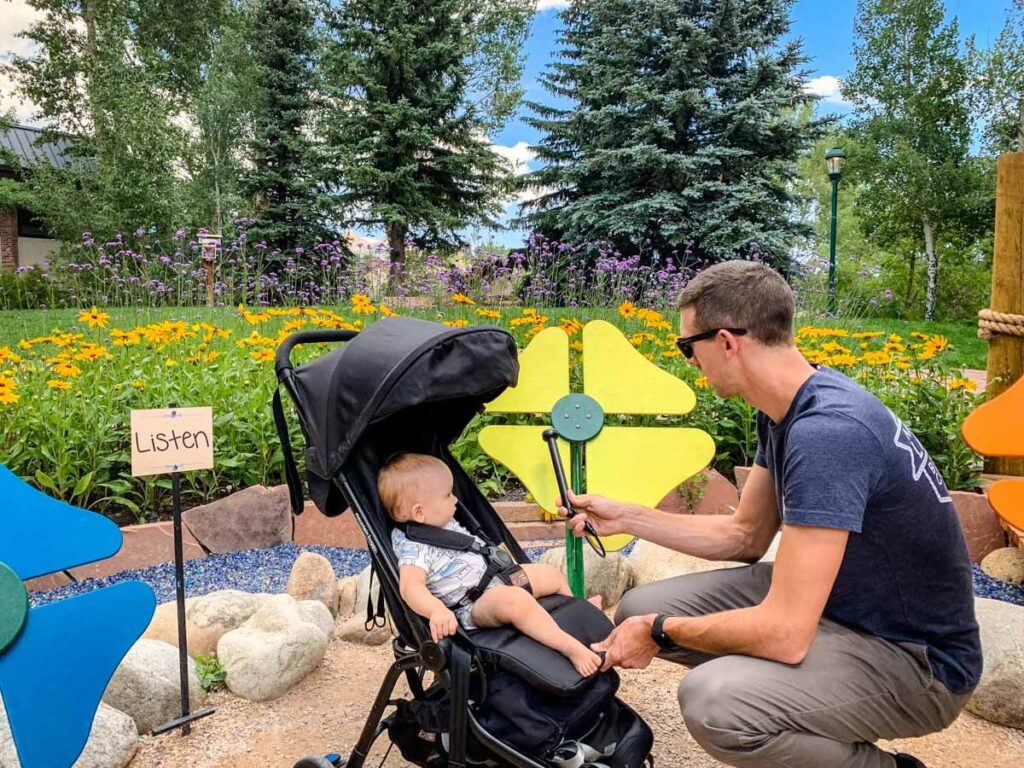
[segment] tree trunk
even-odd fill
[[[405,270],[407,227],[402,223],[393,223],[386,226],[386,232],[389,248],[390,262],[388,286],[388,294],[395,295],[402,284]]]
[[[103,143],[103,122],[99,114],[99,108],[96,91],[97,63],[96,57],[97,51],[96,31],[97,9],[97,0],[83,0],[81,7],[82,11],[82,20],[86,29],[85,50],[85,60],[86,64],[85,79],[85,86],[88,102],[89,116],[92,122],[93,134],[98,156],[101,153]]]
[[[925,320],[934,321],[937,299],[937,292],[939,272],[938,256],[935,247],[933,225],[925,215],[922,219],[922,223],[926,249],[927,279],[927,286],[925,312]]]
[[[911,253],[909,268],[909,274],[904,303],[904,316],[909,316],[912,306],[914,281],[916,269],[917,252],[916,250]]]

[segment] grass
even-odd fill
[[[796,325],[843,328],[852,332],[881,330],[907,337],[914,330],[947,337],[951,346],[944,356],[945,362],[955,367],[981,369],[986,367],[987,344],[976,336],[976,326],[971,323],[910,321],[884,318],[842,318],[823,320],[819,318],[798,316]],[[138,325],[174,319],[196,322],[205,321],[220,327],[250,330],[233,307],[168,307],[166,308],[110,309],[110,326],[127,330]],[[15,346],[20,339],[46,335],[56,328],[66,331],[73,329],[78,311],[70,309],[0,311],[0,346]],[[601,318],[613,321],[618,316],[615,308],[546,308],[541,311],[555,321],[561,317],[577,317],[584,321]],[[474,308],[446,307],[441,317],[450,319],[464,317],[473,322],[481,322],[473,313]],[[439,311],[434,309],[400,310],[404,314],[429,319],[438,319]],[[514,315],[519,315],[519,307],[504,310]]]

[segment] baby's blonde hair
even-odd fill
[[[430,455],[414,453],[402,453],[394,456],[382,467],[378,475],[378,493],[385,510],[391,518],[397,522],[405,522],[410,519],[408,503],[419,489],[422,479],[433,472],[445,472],[450,474],[450,470],[444,462]]]

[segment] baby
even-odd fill
[[[392,543],[398,558],[401,596],[407,605],[429,621],[432,638],[436,641],[455,632],[459,622],[467,630],[511,624],[524,634],[566,656],[582,676],[590,676],[602,665],[600,657],[575,638],[563,631],[536,599],[553,594],[571,595],[565,577],[554,567],[542,564],[521,564],[529,582],[529,588],[507,585],[498,577],[493,578],[483,594],[473,603],[452,610],[481,580],[486,570],[485,557],[470,551],[458,551],[409,540],[397,527],[392,534]],[[458,501],[453,494],[453,475],[444,462],[429,455],[406,453],[392,458],[381,470],[378,477],[378,489],[382,504],[392,519],[399,523],[415,522],[468,535],[468,531],[453,519]],[[590,600],[600,608],[600,597]]]

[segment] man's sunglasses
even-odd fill
[[[693,358],[693,344],[699,341],[712,338],[717,335],[720,331],[727,331],[737,336],[745,335],[748,329],[740,328],[713,328],[691,336],[685,337],[677,338],[675,342],[677,347],[684,357],[689,360]]]

